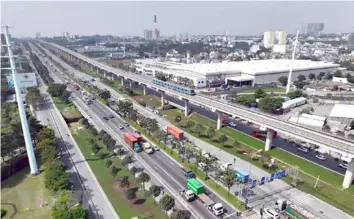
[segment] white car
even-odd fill
[[[198,167],[203,170],[204,170],[207,165],[204,163],[200,162],[199,164],[198,162]]]
[[[318,153],[320,154],[316,154],[316,158],[320,160],[326,160],[326,156],[322,154]]]
[[[222,165],[221,164],[220,169],[223,171],[225,171],[232,167],[232,164],[230,163],[226,163]]]
[[[120,124],[119,123],[119,127],[118,125],[119,129],[124,129],[124,126]]]
[[[339,165],[338,166],[342,168],[347,169],[348,167],[348,162],[344,161],[340,161]]]
[[[308,153],[309,151],[309,149],[307,147],[301,146],[297,148],[299,149],[297,150],[304,152],[304,153]]]
[[[202,156],[208,159],[211,157],[210,153],[206,152],[207,151],[202,151]]]
[[[153,150],[155,151],[159,151],[160,149],[158,146],[154,145],[152,145]]]
[[[237,124],[234,122],[229,122],[229,126],[233,127],[237,127]]]
[[[279,219],[280,217],[280,216],[274,209],[268,208],[264,208],[264,211],[263,211],[266,217],[270,219]]]

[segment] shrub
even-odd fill
[[[161,189],[160,187],[156,185],[152,185],[149,189],[149,193],[154,197],[156,197],[161,193]]]
[[[112,160],[108,160],[105,162],[105,166],[108,168],[113,164]]]
[[[145,107],[147,106],[146,102],[145,102],[141,100],[139,100],[138,103],[139,104]]]

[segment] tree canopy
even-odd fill
[[[258,103],[259,108],[266,112],[272,113],[273,112],[278,109],[282,107],[282,103],[284,102],[284,99],[282,98],[268,97],[264,97],[266,98],[261,99]]]

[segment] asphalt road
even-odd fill
[[[145,152],[137,153],[134,152],[134,157],[138,156],[145,161],[148,166],[153,168],[156,173],[168,184],[173,191],[176,196],[179,191],[186,188],[185,183],[186,179],[179,165],[167,155],[161,151],[158,151],[151,155],[146,154]],[[119,124],[124,124],[124,121],[119,118],[117,113],[114,118],[107,121],[103,120],[104,115],[109,118],[114,112],[106,106],[94,99],[93,103],[86,107],[90,110],[91,115],[92,115],[90,119],[97,120],[96,123],[105,123],[106,127],[111,131],[117,135],[121,139],[123,139],[123,132],[133,132],[134,130],[130,127],[125,127],[122,131],[119,127]],[[213,215],[210,212],[199,200],[187,203],[190,208],[193,208],[189,210],[195,211],[199,218],[218,218]],[[222,203],[225,209],[225,213],[224,216],[228,216],[228,218],[236,218],[235,212],[232,207],[231,207],[220,199],[214,194],[211,191],[209,196],[216,202]],[[82,101],[80,92],[75,90],[72,86],[70,90],[73,92],[75,98],[80,98]],[[66,80],[63,75],[56,72],[56,75],[62,82]],[[179,199],[180,202],[186,202],[180,198]],[[129,147],[124,143],[122,144],[127,147]]]
[[[78,148],[74,140],[69,133],[71,133],[63,119],[59,119],[61,116],[48,96],[46,98],[47,102],[42,104],[37,112],[37,116],[41,122],[54,130],[57,140],[58,151],[61,155],[60,158],[66,167],[74,187],[75,195],[82,204],[90,209],[90,218],[119,218],[115,211],[100,187],[89,168],[86,162],[82,162],[84,158]],[[46,96],[45,88],[42,82],[40,82],[41,93]]]

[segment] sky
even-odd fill
[[[241,2],[210,2],[204,1],[190,2],[184,1],[180,2],[164,1],[153,2],[75,1],[24,1],[20,2],[2,1],[1,6],[1,25],[7,25],[11,27],[11,34],[17,37],[34,37],[37,31],[43,36],[58,36],[65,32],[82,35],[107,34],[122,36],[143,36],[143,29],[153,29],[153,16],[157,14],[157,25],[162,35],[170,36],[176,34],[223,34],[227,32],[232,35],[259,35],[268,30],[284,30],[288,33],[295,33],[298,28],[301,32],[301,27],[311,23],[321,22],[325,24],[324,33],[331,33],[350,32],[354,31],[354,2],[255,2],[251,1]]]

